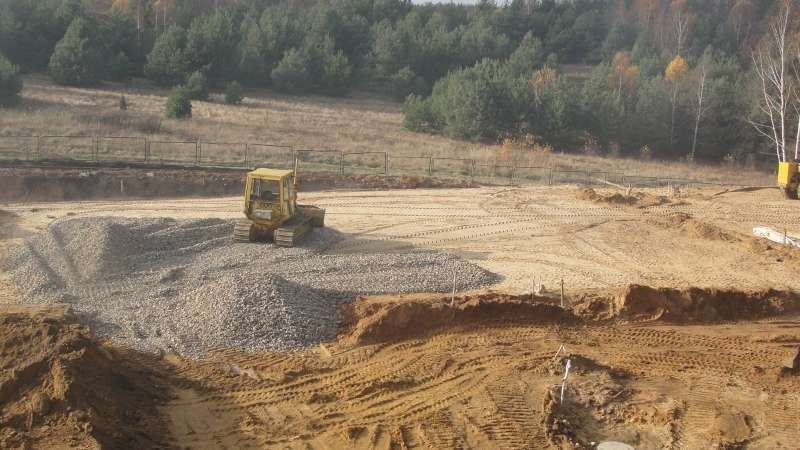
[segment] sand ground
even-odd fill
[[[800,204],[784,200],[777,189],[722,191],[718,188],[685,192],[656,206],[643,207],[577,200],[575,186],[533,187],[310,192],[300,195],[300,201],[326,208],[326,225],[343,234],[343,239],[326,251],[330,253],[359,252],[405,252],[419,247],[453,252],[505,278],[495,289],[519,293],[529,292],[533,282],[544,284],[545,289],[556,289],[563,278],[567,290],[616,287],[632,283],[668,287],[703,287],[800,289],[800,279],[792,266],[733,241],[750,237],[753,226],[767,226],[797,234],[800,230]],[[7,204],[0,207],[17,216],[16,238],[44,227],[50,222],[69,215],[198,218],[239,218],[241,207],[239,197],[164,200],[97,201]],[[684,226],[687,216],[702,228]],[[648,189],[647,194],[656,198],[665,192]]]
[[[156,363],[152,357],[116,356],[127,363],[158,368],[152,382],[170,386],[171,400],[160,404],[159,411],[169,428],[163,444],[181,448],[586,448],[606,438],[632,443],[639,449],[758,448],[795,448],[800,434],[800,377],[780,369],[800,345],[800,316],[794,313],[773,318],[722,323],[679,324],[658,321],[564,322],[544,315],[522,321],[490,314],[469,325],[455,323],[433,331],[378,343],[354,343],[344,338],[302,352],[250,354],[226,350],[200,362],[165,355]],[[800,232],[800,202],[786,202],[775,189],[729,191],[699,190],[661,199],[664,192],[650,191],[647,196],[661,200],[648,207],[576,199],[576,186],[548,188],[500,188],[315,192],[302,194],[301,201],[327,208],[326,225],[342,233],[343,239],[326,250],[330,253],[392,251],[431,248],[454,252],[504,277],[492,290],[527,294],[534,279],[553,294],[563,277],[570,303],[584,291],[612,289],[634,283],[658,287],[798,290],[795,256],[748,238],[753,225]],[[204,198],[200,199],[107,201],[7,204],[0,208],[15,215],[16,227],[1,241],[6,245],[66,216],[239,217],[240,198]],[[567,354],[575,364],[564,404],[554,399]],[[382,300],[364,300],[365,310],[380,309]],[[13,302],[13,291],[1,288],[6,302]]]

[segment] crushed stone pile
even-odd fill
[[[455,269],[459,291],[475,289],[497,282],[497,276],[451,254],[428,251],[391,253],[328,254],[324,251],[342,238],[337,231],[327,228],[317,229],[299,247],[283,248],[268,244],[241,244],[231,241],[232,222],[218,219],[195,220],[104,218],[70,218],[52,223],[46,230],[9,249],[5,264],[25,303],[34,304],[66,303],[100,335],[111,338],[115,343],[146,351],[172,351],[187,356],[200,356],[214,348],[234,347],[250,351],[300,349],[335,337],[338,327],[337,305],[359,294],[449,292],[452,288],[452,274]]]

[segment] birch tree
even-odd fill
[[[764,46],[753,55],[753,64],[759,87],[760,100],[758,109],[760,117],[750,120],[751,124],[759,134],[767,138],[774,148],[778,162],[784,162],[790,159],[797,160],[800,152],[800,113],[798,117],[797,129],[791,137],[793,121],[790,117],[791,109],[797,110],[798,102],[796,83],[792,78],[790,67],[791,54],[787,37],[787,32],[791,15],[791,1],[787,1],[769,28],[768,39]]]
[[[707,73],[706,64],[704,61],[699,69],[698,84],[698,89],[696,97],[695,110],[695,118],[691,152],[690,155],[690,161],[694,163],[696,152],[698,134],[700,123],[708,108],[708,102],[706,102],[706,85]]]

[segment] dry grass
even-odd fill
[[[26,77],[21,106],[1,112],[0,136],[40,135],[99,136],[142,136],[169,141],[254,142],[289,145],[299,149],[333,149],[349,152],[379,151],[388,152],[394,157],[414,155],[474,159],[480,164],[515,164],[620,173],[636,176],[693,179],[742,184],[773,184],[772,174],[728,166],[693,166],[676,162],[669,163],[542,152],[534,152],[455,140],[443,137],[410,132],[402,128],[401,105],[381,97],[365,94],[355,94],[350,98],[334,98],[318,96],[286,96],[266,90],[249,90],[242,105],[234,106],[223,104],[219,95],[212,96],[212,102],[193,102],[193,118],[189,120],[163,120],[163,106],[168,90],[157,88],[143,82],[128,84],[109,84],[99,89],[57,87],[43,75]],[[120,152],[141,147],[139,140],[120,140],[114,144]],[[398,159],[397,163],[418,164],[420,169],[426,165],[423,160]],[[129,105],[127,111],[118,110],[119,98],[124,94]],[[188,146],[174,151],[189,154],[194,151]],[[218,146],[217,152],[224,152],[223,146]],[[230,155],[239,152],[231,147]]]

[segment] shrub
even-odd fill
[[[242,102],[243,98],[243,90],[241,84],[236,81],[231,81],[227,86],[224,94],[225,98],[225,102],[229,104],[238,104]]]
[[[204,101],[208,100],[209,95],[206,77],[199,71],[194,71],[187,80],[186,87],[192,100],[199,100]]]
[[[413,131],[424,131],[429,128],[432,120],[429,101],[418,95],[411,94],[406,99],[403,110],[404,114],[404,127]]]
[[[178,86],[173,88],[166,101],[165,108],[165,117],[178,119],[191,117],[192,113],[192,107],[191,100],[188,89],[183,86]]]
[[[102,56],[97,45],[92,42],[98,37],[93,35],[93,31],[89,23],[84,18],[76,18],[72,22],[63,37],[56,45],[49,62],[49,73],[58,84],[79,86],[95,84],[101,79],[102,67]]]
[[[19,74],[19,69],[1,54],[0,55],[0,105],[10,105],[16,103],[23,86],[23,82]]]

